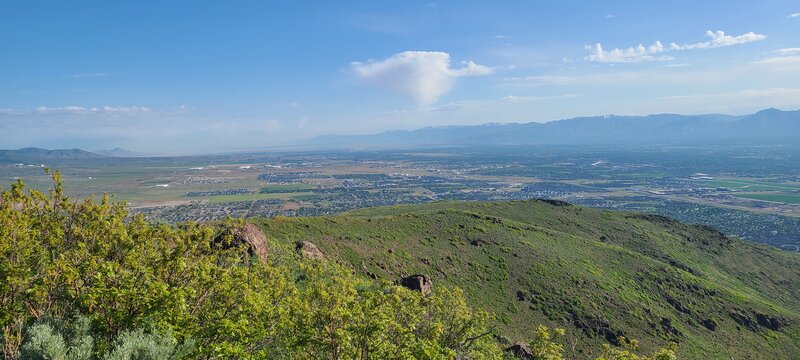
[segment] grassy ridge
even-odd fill
[[[765,246],[731,239],[707,227],[687,225],[662,217],[622,212],[612,212],[534,200],[496,203],[448,202],[370,209],[330,217],[257,220],[274,242],[310,240],[318,244],[327,255],[369,276],[391,279],[415,273],[429,275],[435,283],[462,287],[472,304],[496,312],[501,333],[514,340],[526,340],[540,323],[566,327],[578,358],[589,354],[580,352],[621,336],[640,339],[642,348],[653,349],[669,341],[679,342],[679,352],[687,358],[753,358],[771,354],[773,358],[799,358],[800,350],[800,301],[795,294],[800,288],[800,257]]]

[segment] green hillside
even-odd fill
[[[556,202],[532,200],[494,203],[451,202],[369,209],[329,217],[254,219],[274,243],[308,240],[318,245],[326,256],[353,267],[360,274],[393,281],[404,275],[427,274],[436,286],[453,285],[464,289],[471,304],[496,313],[499,333],[511,340],[528,340],[540,324],[567,328],[567,356],[587,357],[604,342],[616,343],[618,336],[639,339],[641,349],[650,350],[674,340],[682,358],[757,358],[800,359],[800,257],[766,246],[729,238],[709,227],[686,225],[664,217],[625,212],[602,211]]]

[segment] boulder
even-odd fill
[[[214,240],[215,245],[219,246],[223,249],[228,249],[232,247],[240,246],[246,243],[248,250],[248,254],[255,256],[262,261],[267,261],[270,249],[266,235],[255,225],[247,223],[242,226],[227,229],[217,236]],[[230,237],[230,242],[227,241],[226,237]]]
[[[554,199],[537,199],[540,201],[544,202],[553,206],[561,207],[565,206],[569,206],[573,205],[565,201]]]
[[[302,257],[308,259],[321,260],[325,259],[324,255],[319,249],[316,245],[308,241],[301,241],[296,244],[296,249]]]
[[[432,289],[432,281],[427,277],[423,275],[413,275],[408,277],[402,278],[400,282],[402,286],[412,290],[421,292],[424,297],[430,296]]]
[[[514,356],[519,359],[534,359],[534,355],[531,349],[527,345],[522,343],[517,342],[504,350],[510,353]]]
[[[701,323],[704,327],[711,331],[715,331],[718,325],[717,322],[712,319],[706,319],[701,322]]]
[[[756,317],[756,320],[758,324],[771,330],[778,331],[784,326],[786,325],[786,320],[777,317],[773,317],[763,314],[759,313],[755,313]]]
[[[470,241],[470,244],[474,246],[478,246],[478,247],[482,246],[486,244],[486,242],[480,239],[474,239]]]

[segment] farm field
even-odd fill
[[[800,191],[800,185],[777,183],[769,183],[761,181],[748,180],[744,179],[722,179],[720,180],[701,181],[701,183],[708,187],[721,188],[728,188],[736,190],[749,191]]]
[[[800,204],[800,195],[790,194],[763,193],[762,193],[747,193],[743,194],[738,194],[735,196],[739,197],[767,201],[779,203]]]

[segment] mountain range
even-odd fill
[[[125,149],[118,147],[109,150],[108,149],[96,150],[92,151],[93,153],[106,156],[115,157],[143,157],[160,156],[160,154],[154,153],[141,152],[133,151]]]
[[[92,159],[97,158],[104,158],[105,156],[98,154],[75,148],[71,149],[55,149],[51,150],[47,149],[31,147],[14,150],[0,150],[0,163],[23,162],[50,160]]]
[[[700,143],[728,144],[745,143],[753,144],[776,143],[800,143],[800,110],[786,111],[771,108],[747,115],[705,114],[701,115],[656,114],[644,116],[622,116],[610,115],[574,118],[547,122],[511,123],[490,123],[479,125],[463,125],[428,127],[412,130],[395,130],[369,135],[322,135],[293,145],[293,147],[385,147],[455,145],[476,146],[533,145],[624,145]],[[48,159],[79,159],[105,157],[136,157],[159,156],[160,154],[135,152],[118,148],[91,152],[79,149],[60,149],[52,150],[31,147],[15,150],[0,150],[0,162],[34,161]]]
[[[795,142],[800,141],[800,110],[786,111],[771,108],[747,115],[727,115],[717,114],[695,115],[660,114],[642,116],[618,116],[612,115],[576,118],[539,123],[493,123],[470,126],[427,127],[415,130],[390,131],[372,135],[322,135],[309,140],[309,144],[327,146],[461,145],[574,145],[695,143],[699,142],[734,143],[745,141],[750,143]]]

